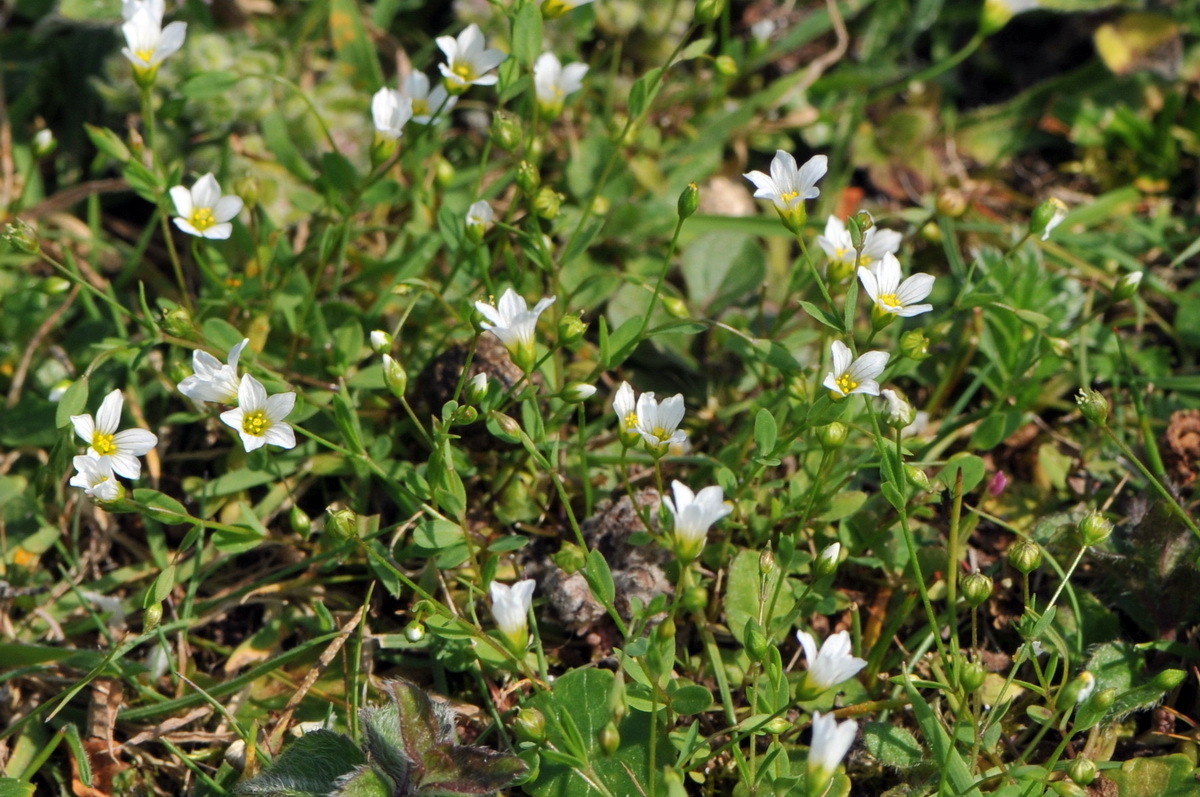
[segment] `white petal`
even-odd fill
[[[119,426],[123,404],[123,397],[119,389],[113,389],[103,400],[96,416],[96,427],[99,432],[106,434],[113,434]]]
[[[877,303],[880,293],[874,272],[867,268],[858,267],[858,275],[865,291],[872,301]]]
[[[262,439],[267,443],[286,449],[291,449],[295,447],[296,442],[294,432],[291,426],[286,423],[279,422],[271,425],[266,431]]]
[[[213,209],[221,197],[219,185],[212,173],[207,173],[198,179],[191,190],[194,207]]]
[[[186,35],[186,23],[177,21],[169,24],[162,32],[155,53],[154,61],[159,62],[178,51],[183,46]]]
[[[890,353],[880,351],[866,352],[855,361],[848,370],[854,381],[863,382],[877,378],[884,370],[890,358]]]
[[[897,300],[902,305],[907,306],[915,302],[919,302],[927,297],[933,288],[936,279],[932,275],[921,273],[909,276],[896,291]]]
[[[172,187],[169,192],[175,208],[178,215],[186,218],[190,218],[193,208],[191,192],[185,187],[181,185]]]
[[[235,345],[229,352],[227,361],[230,367],[234,368],[236,373],[236,369],[242,352],[249,343],[249,338],[244,338],[241,342]]]
[[[801,168],[799,174],[800,187],[804,189],[802,196],[806,199],[816,198],[819,194],[819,189],[815,188],[815,183],[826,174],[828,167],[828,158],[824,155],[816,155],[805,163]]]
[[[92,414],[76,415],[69,417],[77,434],[81,439],[90,444],[93,441],[95,433],[95,424]]]
[[[843,343],[839,340],[834,340],[831,344],[832,370],[835,377],[843,375],[850,367],[852,360],[852,355],[850,349]]]
[[[223,240],[227,239],[231,236],[233,227],[231,223],[226,222],[213,225],[205,229],[202,233],[202,237],[212,240]]]
[[[771,199],[779,196],[780,190],[773,179],[766,174],[760,171],[753,171],[742,175],[757,187],[753,197]]]
[[[126,453],[136,456],[143,456],[157,445],[157,437],[148,430],[137,428],[120,431],[114,436],[113,441],[119,453]]]
[[[263,409],[267,399],[266,391],[262,384],[250,374],[244,374],[239,385],[238,395],[239,403],[239,408],[248,413]],[[239,417],[239,427],[241,422]]]
[[[243,201],[240,197],[233,195],[221,197],[213,209],[214,216],[218,222],[229,222],[240,213],[244,205]]]
[[[139,478],[141,465],[137,457],[131,454],[118,450],[117,452],[106,457],[111,461],[112,470],[117,474],[130,479],[135,479]]]
[[[296,397],[295,393],[290,391],[273,395],[267,398],[264,409],[266,415],[271,421],[278,422],[283,420],[294,408]]]
[[[194,227],[186,220],[180,217],[176,217],[172,220],[178,228],[188,234],[200,237],[204,237],[204,233]]]
[[[453,62],[457,55],[458,51],[458,46],[454,37],[448,36],[441,36],[436,38],[435,42],[438,47],[445,55],[448,61]],[[443,67],[443,74],[445,74],[445,70]]]
[[[250,452],[262,447],[267,443],[267,435],[261,436],[252,435],[247,433],[243,430],[239,429],[239,434],[244,446],[245,452]]]

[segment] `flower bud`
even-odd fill
[[[852,246],[857,252],[861,252],[864,245],[864,232],[860,226],[860,222],[856,215],[851,215],[847,220],[846,224]]]
[[[1088,797],[1088,790],[1069,780],[1063,780],[1050,783],[1050,790],[1060,797]]]
[[[305,538],[311,534],[312,522],[311,517],[302,509],[294,503],[289,511],[289,523],[293,532]]]
[[[468,381],[465,391],[467,401],[472,404],[477,405],[481,404],[487,395],[488,391],[488,379],[486,373],[479,372]]]
[[[916,412],[915,408],[894,391],[889,389],[881,390],[881,396],[884,401],[883,416],[885,423],[896,429],[902,429],[912,424],[916,417]]]
[[[823,448],[829,451],[835,450],[841,447],[847,440],[849,431],[848,427],[840,422],[834,421],[829,424],[819,428],[817,434]]]
[[[562,345],[572,346],[578,343],[582,338],[588,326],[586,322],[584,322],[579,314],[566,314],[560,319],[558,327],[558,340]]]
[[[785,717],[774,717],[763,726],[763,730],[768,733],[774,735],[780,735],[785,733],[793,727],[793,723],[789,722]]]
[[[54,152],[57,146],[57,141],[52,131],[48,128],[44,128],[36,133],[33,139],[33,150],[35,157],[40,159],[45,158]]]
[[[1080,757],[1073,760],[1068,766],[1068,774],[1071,780],[1077,784],[1085,787],[1090,785],[1096,778],[1098,771],[1096,764],[1090,759],[1085,757]]]
[[[611,209],[611,201],[606,197],[600,195],[595,197],[591,204],[591,213],[598,217],[603,217],[607,216]]]
[[[38,238],[33,228],[23,220],[17,219],[15,224],[8,224],[2,237],[15,249],[26,254],[38,254],[41,249]]]
[[[989,599],[993,590],[993,582],[990,577],[977,571],[968,574],[963,578],[961,583],[962,593],[967,603],[972,609],[977,608]]]
[[[739,72],[738,62],[731,56],[727,54],[721,54],[714,61],[714,65],[717,72],[723,76],[728,77],[736,77]]]
[[[531,707],[524,707],[519,710],[514,723],[514,731],[519,739],[527,742],[540,743],[546,740],[545,727],[546,723],[544,715],[538,709]]]
[[[719,18],[725,6],[725,0],[698,0],[695,7],[694,18],[696,23],[701,25],[713,22]]]
[[[902,334],[900,338],[900,349],[903,355],[919,363],[929,357],[929,340],[921,329],[913,329]]]
[[[1032,540],[1024,539],[1011,546],[1008,555],[1009,562],[1015,569],[1024,574],[1028,575],[1039,567],[1042,561],[1042,551],[1039,544]]]
[[[385,331],[376,329],[369,334],[370,345],[377,354],[384,354],[391,351],[393,344],[393,337]]]
[[[335,511],[329,510],[330,517],[325,529],[337,540],[348,540],[358,537],[358,515],[351,509],[342,509]]]
[[[752,661],[761,662],[768,656],[770,643],[756,619],[751,618],[747,621],[744,633],[744,643],[746,651]]]
[[[1087,388],[1081,388],[1076,397],[1077,404],[1082,415],[1090,421],[1100,426],[1106,426],[1109,407],[1107,400],[1100,392]]]
[[[833,575],[838,569],[841,547],[840,542],[835,542],[824,549],[820,554],[817,559],[814,567],[814,571],[817,577],[825,577]]]
[[[456,176],[456,170],[452,163],[444,157],[438,156],[434,162],[435,184],[441,188],[449,188],[453,183]]]
[[[603,728],[600,734],[599,741],[601,749],[605,754],[611,756],[617,751],[620,745],[620,735],[615,723],[611,719]]]
[[[424,640],[426,633],[426,628],[423,623],[418,620],[413,620],[406,625],[404,629],[404,635],[407,641],[413,644],[417,644]]]
[[[1031,217],[1029,231],[1030,235],[1040,235],[1043,241],[1048,240],[1050,234],[1063,220],[1067,214],[1069,208],[1060,200],[1052,196],[1037,207]]]
[[[692,317],[686,303],[682,298],[667,294],[661,294],[659,298],[664,310],[673,317],[682,319],[686,319]]]
[[[963,215],[968,207],[967,199],[960,190],[950,187],[944,187],[939,191],[935,203],[935,208],[939,214],[953,218],[957,218]]]
[[[1113,529],[1113,524],[1098,511],[1092,510],[1078,523],[1078,531],[1081,544],[1086,547],[1097,545],[1105,541],[1110,535]]]
[[[1014,10],[1011,6],[1011,0],[985,0],[981,13],[979,25],[979,31],[981,35],[988,36],[1002,29],[1011,19],[1014,15]]]
[[[1125,274],[1118,280],[1113,290],[1113,297],[1114,301],[1123,301],[1131,298],[1138,293],[1145,272],[1138,271]]]
[[[1052,351],[1055,355],[1061,358],[1070,358],[1073,350],[1071,342],[1064,338],[1056,338],[1052,337],[1047,339]]]
[[[655,628],[655,634],[658,641],[663,642],[673,639],[677,633],[677,626],[672,616],[668,614],[666,618]]]
[[[454,411],[451,421],[453,425],[467,425],[474,422],[478,419],[478,410],[473,406],[468,404],[458,406]]]
[[[927,474],[924,469],[907,463],[904,467],[906,478],[910,483],[922,490],[929,491],[932,489],[932,485]]]
[[[1115,688],[1110,687],[1096,693],[1093,699],[1093,705],[1100,709],[1106,710],[1112,706],[1115,702],[1118,692]]]
[[[579,572],[586,564],[586,554],[576,543],[564,542],[559,551],[551,556],[551,560],[562,570],[569,575]]]
[[[516,181],[518,185],[525,194],[529,196],[534,196],[540,185],[540,174],[536,166],[528,161],[522,160],[517,167]]]
[[[986,670],[979,662],[964,662],[961,667],[959,677],[959,683],[967,693],[972,693],[978,690],[983,684],[986,678]]]
[[[401,364],[388,354],[383,354],[383,367],[385,383],[389,390],[396,398],[403,399],[405,395],[408,377],[406,371]]]
[[[373,168],[379,168],[393,158],[399,150],[400,141],[376,132],[369,151],[370,161]]]
[[[683,591],[680,597],[680,606],[686,611],[695,613],[704,611],[707,607],[709,600],[708,590],[701,586],[692,586]]]
[[[512,113],[501,110],[494,113],[489,131],[489,137],[494,145],[506,151],[511,152],[517,149],[523,136],[521,121],[519,117]]]
[[[931,244],[940,245],[943,241],[943,234],[941,226],[935,221],[928,221],[920,228],[919,233],[922,239]]]
[[[760,573],[764,576],[769,576],[776,568],[776,561],[770,543],[760,554],[759,567]]]
[[[520,425],[515,419],[508,415],[493,410],[489,415],[495,422],[500,431],[516,442],[520,442],[522,431]]]
[[[1067,684],[1062,690],[1057,701],[1058,710],[1065,711],[1074,706],[1083,703],[1095,689],[1096,681],[1094,675],[1084,670],[1080,675]]]
[[[579,403],[584,401],[593,396],[597,390],[595,386],[584,382],[571,382],[564,389],[562,395],[563,400],[572,403]]]
[[[146,608],[144,612],[143,621],[143,633],[148,633],[154,630],[162,620],[163,614],[162,602],[158,602]]]
[[[160,327],[169,334],[181,338],[189,339],[193,336],[194,328],[190,314],[184,308],[176,306],[172,308],[165,308],[160,318]]]
[[[680,219],[683,220],[688,218],[696,212],[699,204],[699,190],[698,186],[695,182],[691,182],[682,192],[678,198],[677,207],[677,212]]]
[[[559,215],[564,196],[547,186],[542,186],[534,199],[533,206],[535,213],[540,217],[547,220],[553,220]]]

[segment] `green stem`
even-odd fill
[[[1167,489],[1141,461],[1127,444],[1118,437],[1111,427],[1105,425],[1101,427],[1126,458],[1128,458],[1164,501],[1174,515],[1183,521],[1196,536],[1200,539],[1200,529],[1188,513],[1175,499]]]

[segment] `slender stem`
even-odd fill
[[[1125,456],[1129,459],[1165,502],[1173,514],[1183,521],[1196,536],[1200,539],[1200,529],[1190,515],[1176,500],[1159,480],[1141,461],[1124,441],[1118,437],[1111,427],[1106,425],[1101,428]]]

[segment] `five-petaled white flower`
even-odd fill
[[[116,500],[121,496],[122,487],[115,477],[109,457],[97,458],[86,454],[73,457],[73,464],[78,473],[68,482],[73,486],[83,488],[86,495],[93,497],[99,501],[107,502]]]
[[[220,417],[223,422],[238,432],[247,452],[260,448],[268,443],[286,449],[292,449],[296,443],[293,428],[283,420],[294,408],[296,396],[292,391],[268,396],[265,387],[250,374],[243,374],[238,389],[238,407],[222,413]]]
[[[677,429],[684,416],[684,400],[682,394],[677,394],[660,402],[656,401],[654,392],[646,392],[637,398],[635,429],[646,443],[647,448],[654,456],[661,457],[673,446],[686,443],[687,435],[685,431]]]
[[[632,387],[628,382],[622,382],[615,393],[612,406],[618,421],[618,436],[623,445],[630,447],[635,446],[641,438],[637,428],[636,396]]]
[[[414,71],[410,73],[401,86],[400,94],[411,99],[412,105],[412,121],[427,125],[431,123],[436,116],[450,113],[457,101],[457,97],[451,96],[443,85],[432,86],[428,76],[421,72]]]
[[[510,352],[517,365],[527,372],[532,370],[536,358],[534,335],[539,315],[555,302],[556,297],[542,298],[531,311],[524,299],[511,288],[507,288],[496,306],[477,300],[474,307],[485,317],[481,327],[497,336]]]
[[[823,235],[817,236],[817,242],[833,263],[851,267],[855,264],[856,254],[849,230],[844,222],[835,216],[830,216]],[[900,247],[902,240],[902,234],[896,231],[872,227],[864,233],[862,254],[858,257],[859,267],[869,267],[888,253],[894,254]]]
[[[825,691],[853,677],[867,665],[866,661],[851,655],[851,643],[848,632],[843,630],[831,635],[818,650],[813,636],[804,631],[797,631],[796,636],[804,651],[807,667],[807,671],[798,691],[799,700],[810,700]]]
[[[901,283],[901,268],[899,262],[893,254],[885,253],[882,259],[871,268],[858,268],[858,274],[864,289],[880,313],[893,316],[910,317],[932,310],[932,304],[917,304],[929,295],[933,288],[935,277],[923,273],[913,274]]]
[[[823,386],[830,390],[834,399],[840,399],[856,393],[878,396],[880,387],[876,379],[884,370],[890,357],[887,352],[867,352],[852,361],[852,355],[850,349],[840,341],[834,340],[831,345],[833,368],[823,382]]]
[[[798,167],[794,156],[782,150],[778,150],[770,166],[770,176],[758,170],[742,175],[757,186],[753,197],[771,200],[788,229],[797,234],[802,230],[806,219],[805,200],[818,197],[820,192],[815,183],[827,172],[828,160],[825,155],[817,155],[807,161],[802,167]]]
[[[237,370],[240,355],[249,342],[248,338],[243,340],[229,351],[226,364],[221,363],[217,358],[202,350],[195,350],[193,357],[193,375],[186,378],[179,383],[178,388],[181,393],[199,404],[210,402],[233,404],[238,401],[239,380]]]
[[[136,72],[150,74],[163,60],[182,48],[186,35],[186,22],[172,22],[164,29],[161,24],[165,6],[161,0],[146,0],[146,2],[132,2],[124,4],[123,9],[126,21],[122,27],[127,46],[121,52],[133,65]]]
[[[472,85],[494,85],[498,80],[498,75],[487,74],[507,58],[504,53],[494,49],[485,49],[484,37],[478,25],[472,23],[456,37],[443,36],[436,38],[436,43],[446,56],[447,63],[439,64],[439,69],[445,80],[446,86],[451,93],[463,93]]]
[[[374,125],[377,132],[386,139],[397,140],[402,136],[404,126],[413,116],[413,100],[403,95],[398,91],[385,87],[380,89],[373,95],[371,106]]]
[[[588,64],[574,63],[563,66],[559,60],[553,53],[547,52],[542,54],[537,60],[534,66],[535,91],[539,108],[542,114],[550,119],[556,117],[562,112],[566,96],[582,88],[582,80],[588,70]]]
[[[677,554],[682,561],[691,561],[698,556],[704,545],[707,533],[712,524],[731,513],[733,509],[724,499],[722,487],[716,485],[703,488],[698,494],[675,479],[672,483],[674,499],[665,495],[662,499],[674,517],[674,534]]]
[[[140,474],[140,462],[137,458],[149,452],[157,443],[157,437],[146,429],[129,429],[117,432],[124,400],[120,389],[114,389],[103,400],[95,418],[89,414],[71,416],[71,421],[78,436],[89,444],[87,455],[104,461],[115,473],[135,480]]]
[[[543,15],[548,18],[553,18],[561,16],[574,9],[593,2],[593,0],[543,0],[541,8]]]
[[[523,651],[528,641],[528,615],[535,586],[534,579],[525,579],[510,586],[494,580],[489,588],[492,601],[492,612],[498,628],[517,650]]]
[[[857,732],[857,724],[853,719],[838,723],[832,714],[823,715],[814,710],[812,724],[812,738],[806,766],[808,775],[807,794],[818,795],[825,791],[829,781],[854,743]]]
[[[177,227],[186,233],[210,239],[228,239],[233,231],[231,221],[243,209],[243,200],[235,195],[222,196],[219,184],[211,173],[207,173],[197,180],[190,190],[181,185],[169,189],[178,216],[173,220]]]
[[[466,225],[468,230],[481,235],[493,222],[495,215],[494,210],[487,201],[481,199],[471,204],[466,215]]]

